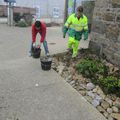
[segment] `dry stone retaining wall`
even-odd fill
[[[93,15],[92,32],[92,39],[91,43],[93,43],[100,47],[102,55],[104,54],[109,61],[115,64],[120,66],[120,0],[96,0],[95,3],[94,13]],[[90,47],[93,47],[93,44],[90,44]]]

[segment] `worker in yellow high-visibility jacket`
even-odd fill
[[[64,39],[68,30],[69,37],[68,46],[68,50],[73,49],[73,53],[72,56],[73,58],[77,56],[78,54],[78,49],[79,43],[82,37],[82,33],[84,36],[84,40],[87,40],[88,38],[88,21],[87,17],[83,14],[83,8],[84,7],[81,6],[77,7],[76,13],[74,13],[71,15],[69,17],[66,22],[64,26],[63,35],[63,37]]]

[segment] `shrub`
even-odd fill
[[[19,21],[18,24],[17,22],[15,26],[22,27],[27,27],[28,26],[26,22],[24,21]]]
[[[106,94],[110,94],[112,93],[118,95],[116,96],[120,96],[120,77],[119,72],[120,72],[119,70],[117,71],[113,74],[108,76],[108,67],[106,67],[100,60],[89,58],[85,58],[87,59],[83,59],[77,64],[76,69],[78,70],[78,74],[82,74],[82,75],[91,79],[91,80],[94,84],[98,84],[103,90]]]
[[[77,69],[79,74],[83,74],[85,77],[92,78],[98,78],[98,74],[105,75],[105,72],[107,75],[107,69],[105,65],[99,60],[97,60],[90,58],[85,58],[87,59],[83,59],[77,64],[76,69]]]
[[[98,83],[101,87],[102,89],[103,87],[103,91],[106,93],[113,93],[118,95],[119,97],[120,95],[120,79],[117,78],[113,76],[109,76],[105,78],[102,78],[97,81]]]

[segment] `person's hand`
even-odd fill
[[[34,48],[36,45],[34,41],[33,46]]]
[[[85,31],[84,34],[84,39],[85,41],[88,40],[88,31]]]

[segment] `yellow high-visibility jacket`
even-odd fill
[[[64,26],[64,33],[65,35],[67,31],[69,28],[69,32],[68,32],[70,37],[74,37],[76,40],[80,40],[82,36],[82,33],[84,33],[84,39],[86,37],[87,40],[88,36],[88,19],[87,18],[83,13],[79,20],[78,19],[75,13],[71,15],[70,15],[66,22]]]

